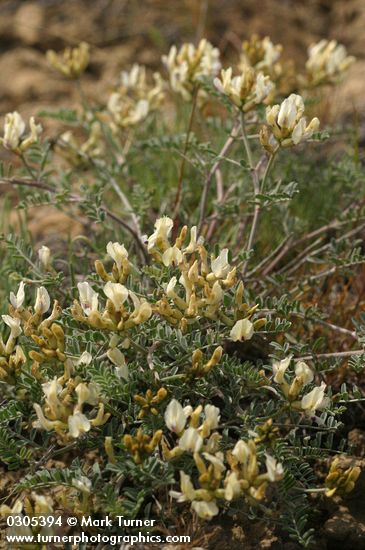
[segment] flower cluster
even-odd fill
[[[29,119],[30,134],[25,136],[26,125],[20,114],[16,111],[5,114],[4,129],[4,136],[0,140],[4,148],[8,149],[14,153],[21,155],[23,153],[38,141],[39,136],[42,131],[41,125],[35,123],[34,116]]]
[[[160,442],[162,437],[162,430],[158,430],[151,436],[145,434],[140,428],[134,436],[127,434],[124,436],[123,441],[124,445],[129,452],[132,456],[135,463],[138,464],[142,463],[144,459],[153,454],[153,453]]]
[[[263,147],[271,153],[278,147],[287,148],[298,144],[311,138],[314,133],[319,130],[319,119],[314,117],[308,125],[304,113],[305,108],[303,100],[301,96],[296,94],[292,94],[279,105],[275,105],[266,109],[266,119],[268,126],[264,126],[260,132],[260,140]]]
[[[217,89],[231,100],[234,105],[244,112],[247,112],[266,100],[274,87],[269,77],[260,72],[256,73],[254,69],[248,66],[244,66],[240,75],[232,77],[232,68],[221,71],[221,79],[215,77],[214,82]]]
[[[163,454],[169,461],[185,453],[192,453],[195,464],[199,474],[198,480],[199,488],[195,488],[191,478],[184,472],[180,471],[181,492],[170,491],[170,495],[176,498],[179,502],[190,501],[192,508],[200,518],[209,519],[218,514],[219,509],[216,501],[223,500],[229,501],[244,496],[252,503],[263,499],[268,482],[279,481],[283,475],[283,467],[270,455],[266,454],[266,473],[260,474],[255,440],[246,441],[240,440],[236,443],[232,451],[227,451],[226,456],[218,449],[221,436],[217,430],[220,418],[220,412],[218,408],[212,405],[205,405],[204,410],[204,419],[201,423],[200,416],[204,408],[200,405],[194,410],[188,405],[184,409],[178,401],[172,400],[165,411],[165,421],[168,428],[178,436],[177,446],[170,450],[163,442]]]
[[[10,329],[10,334],[9,334],[6,342],[4,343],[3,339],[0,335],[0,380],[5,381],[9,384],[14,384],[20,369],[21,365],[25,363],[26,357],[21,346],[17,344],[17,339],[22,332],[20,325],[20,320],[8,315],[2,315],[2,320]]]
[[[254,67],[256,71],[260,71],[269,76],[274,81],[278,79],[282,72],[282,67],[279,61],[283,50],[282,46],[278,44],[274,45],[269,37],[267,36],[262,39],[257,35],[253,34],[250,39],[243,42],[242,46],[242,50],[240,58],[240,69],[243,69],[248,66]]]
[[[331,463],[330,469],[325,481],[326,488],[326,496],[333,496],[335,493],[340,494],[348,494],[355,488],[355,484],[361,473],[360,467],[356,466],[352,466],[345,469],[341,466],[341,460],[337,456]]]
[[[24,332],[25,336],[30,336],[36,344],[40,346],[40,352],[33,350],[29,352],[29,356],[37,362],[36,369],[45,357],[56,357],[62,361],[66,360],[63,353],[64,345],[64,336],[63,329],[53,321],[59,318],[61,310],[57,301],[54,302],[52,312],[47,318],[43,319],[43,315],[50,309],[51,301],[47,290],[43,287],[38,287],[34,307],[24,308],[25,294],[25,283],[21,282],[16,294],[10,292],[10,302],[7,315],[2,315],[3,322],[11,329],[6,343],[0,338],[0,377],[10,383],[15,383],[20,366],[25,363],[26,359],[23,349],[17,342],[20,335]]]
[[[302,396],[301,400],[298,400],[299,395],[304,387],[312,383],[314,379],[314,373],[304,361],[298,361],[295,366],[295,376],[290,385],[286,378],[286,372],[291,363],[292,357],[289,357],[278,362],[274,362],[273,367],[273,371],[274,375],[273,379],[275,383],[279,384],[285,398],[289,402],[292,409],[300,411],[310,417],[315,417],[315,413],[328,407],[330,403],[330,398],[325,395],[326,385],[323,381],[320,386],[316,386],[310,391]]]
[[[236,269],[229,264],[228,257],[228,249],[223,249],[217,257],[209,256],[201,238],[197,238],[197,227],[191,227],[189,244],[183,246],[187,235],[187,227],[182,229],[174,244],[170,243],[169,237],[173,226],[173,221],[166,216],[156,221],[154,233],[148,238],[147,247],[155,261],[168,267],[173,266],[177,268],[180,276],[173,276],[165,286],[164,296],[155,305],[155,310],[173,325],[178,326],[185,330],[188,325],[200,318],[215,319],[219,318],[223,323],[232,328],[231,337],[235,340],[248,339],[252,337],[254,328],[258,328],[266,322],[261,318],[252,323],[250,319],[258,307],[249,307],[243,300],[243,283],[238,284],[235,290],[233,319],[226,315],[222,307],[225,293],[232,289],[237,282]]]
[[[147,80],[146,68],[142,66],[135,64],[129,72],[123,71],[120,78],[120,84],[117,90],[112,93],[108,101],[107,108],[111,117],[111,129],[116,132],[119,128],[123,128],[136,125],[147,117],[147,115],[160,107],[164,97],[164,83],[159,73],[153,73],[154,84],[149,84]]]
[[[338,44],[335,40],[328,41],[324,39],[319,42],[310,46],[308,50],[308,59],[306,63],[306,74],[305,81],[306,85],[312,87],[324,84],[332,84],[336,82],[356,59],[352,56],[348,56],[346,49],[343,45]]]
[[[67,48],[63,51],[62,55],[58,55],[55,51],[51,50],[47,51],[47,59],[51,65],[65,76],[71,79],[77,79],[86,69],[89,63],[89,45],[82,41],[77,47],[71,48]]]
[[[54,529],[45,523],[43,527],[38,527],[38,521],[29,523],[23,519],[25,516],[29,518],[52,515],[55,514],[55,508],[53,500],[50,496],[41,495],[33,491],[29,497],[19,497],[11,507],[5,504],[0,505],[0,518],[11,516],[17,516],[22,521],[18,523],[15,523],[7,529],[7,534],[11,536],[22,537],[31,537],[37,534],[37,532],[43,535],[53,535]]]
[[[141,419],[150,414],[157,416],[158,412],[157,406],[166,398],[167,394],[167,390],[162,387],[154,394],[151,389],[147,390],[144,396],[137,394],[134,396],[134,400],[140,405],[140,411],[137,418]]]
[[[215,48],[206,40],[202,38],[197,47],[190,43],[186,43],[178,50],[176,46],[172,46],[168,55],[162,58],[163,62],[166,66],[169,73],[170,84],[173,91],[179,94],[186,100],[191,100],[193,93],[199,86],[201,77],[212,77],[216,76],[221,67],[219,50]]]
[[[32,370],[33,376],[43,383],[44,405],[34,404],[38,419],[33,423],[34,427],[55,431],[58,435],[62,444],[90,430],[91,426],[99,426],[105,423],[110,415],[104,412],[104,405],[100,400],[97,387],[91,383],[84,383],[81,378],[74,376],[74,363],[65,353],[65,335],[62,326],[55,322],[61,317],[61,308],[56,300],[49,317],[43,318],[50,308],[51,304],[50,296],[44,287],[38,287],[34,307],[24,308],[25,294],[25,286],[22,281],[16,294],[10,293],[9,315],[2,315],[3,320],[10,328],[10,334],[5,345],[1,338],[0,345],[0,376],[9,383],[15,383],[20,366],[26,362],[26,356],[21,346],[16,344],[18,337],[23,333],[32,339],[38,349],[31,349],[28,353],[29,358],[33,361]],[[44,382],[44,375],[40,369],[40,365],[51,362],[63,365],[64,370],[63,375]],[[97,414],[90,420],[83,413],[84,405],[98,406]],[[79,360],[83,362],[91,360],[83,355]]]
[[[81,143],[75,138],[74,133],[70,130],[63,132],[57,141],[56,146],[57,153],[70,163],[72,166],[79,167],[87,166],[91,159],[100,159],[105,152],[102,131],[102,127],[100,121],[94,121],[91,125],[90,131],[87,140]]]
[[[73,377],[73,367],[70,361],[65,364],[65,371],[63,376],[44,383],[42,386],[44,397],[44,402],[43,406],[35,402],[34,407],[38,419],[33,422],[33,427],[50,431],[55,431],[60,439],[60,443],[64,444],[71,440],[77,439],[83,434],[88,432],[91,428],[103,425],[109,419],[110,414],[105,412],[104,403],[101,402],[97,386],[92,383],[85,383],[78,377]],[[89,417],[85,414],[84,409],[88,404],[93,410],[97,406],[97,413]]]
[[[152,305],[144,299],[137,296],[132,290],[128,290],[120,281],[125,282],[130,270],[127,251],[123,245],[110,242],[107,246],[107,252],[114,262],[111,274],[107,273],[101,261],[96,261],[96,270],[99,275],[106,283],[103,289],[104,293],[107,298],[103,311],[99,311],[99,295],[88,282],[78,282],[79,301],[75,300],[72,312],[75,319],[96,328],[118,331],[123,331],[143,323],[152,316]]]

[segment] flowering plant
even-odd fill
[[[333,83],[352,61],[341,46],[322,42],[310,48],[305,77],[295,82],[303,85],[283,98],[279,87],[285,79],[285,65],[281,64],[282,47],[254,37],[244,45],[237,66],[221,70],[220,52],[207,41],[172,48],[163,59],[168,81],[157,72],[150,79],[145,68],[137,65],[122,73],[106,104],[91,105],[82,91],[80,78],[89,61],[89,48],[84,44],[59,56],[54,51],[47,55],[52,66],[68,78],[76,80],[82,93],[82,110],[50,114],[84,130],[85,142],[71,128],[54,140],[41,136],[41,125],[30,118],[30,136],[24,136],[25,124],[19,112],[6,114],[2,144],[19,163],[17,175],[2,176],[2,183],[18,187],[22,196],[21,208],[47,203],[88,220],[88,236],[74,239],[67,252],[57,253],[43,243],[36,255],[14,235],[2,238],[7,246],[3,261],[11,286],[4,285],[0,363],[0,383],[4,399],[0,407],[0,460],[4,467],[20,472],[15,486],[0,509],[0,514],[62,510],[63,514],[160,515],[161,523],[169,523],[168,502],[178,529],[180,509],[202,520],[216,521],[219,514],[249,514],[251,519],[279,522],[305,547],[312,541],[310,498],[345,494],[352,489],[361,471],[355,466],[345,469],[330,457],[346,401],[359,399],[358,390],[332,389],[323,374],[328,363],[343,352],[317,353],[318,342],[311,342],[313,326],[321,326],[359,342],[359,348],[348,352],[357,369],[363,354],[363,328],[352,331],[328,321],[309,299],[321,278],[365,262],[357,248],[349,255],[343,246],[361,230],[362,202],[355,193],[347,210],[337,213],[331,224],[296,235],[303,227],[289,212],[298,186],[277,175],[291,172],[284,159],[279,170],[277,160],[303,146],[326,139],[317,117],[304,117],[307,89]],[[172,102],[179,95],[191,112],[186,133],[166,136],[165,101]],[[198,109],[205,128],[218,127],[220,145],[203,142],[193,120]],[[348,225],[352,229],[320,245],[316,237]],[[316,476],[318,460],[327,468],[327,476]],[[172,158],[179,161],[177,172],[172,173]],[[266,231],[268,220],[278,229]],[[326,267],[312,272],[312,263]]]

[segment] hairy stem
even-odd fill
[[[186,161],[186,154],[188,149],[190,136],[191,134],[194,117],[197,103],[198,90],[200,89],[196,86],[193,92],[192,100],[192,104],[186,137],[185,142],[183,153],[183,157],[181,162],[178,183],[177,190],[175,198],[173,218],[174,222],[178,216],[181,200],[185,167]]]
[[[209,192],[211,185],[212,179],[215,174],[219,168],[220,164],[224,157],[228,152],[233,144],[238,134],[239,129],[239,125],[237,122],[233,127],[230,135],[223,146],[218,156],[218,158],[211,169],[206,179],[204,184],[203,191],[200,204],[200,211],[198,227],[198,235],[200,235],[204,224],[206,210]]]
[[[263,192],[266,182],[269,173],[276,155],[277,148],[269,157],[262,180],[260,185],[258,173],[258,167],[254,167],[253,157],[249,141],[246,133],[244,115],[245,114],[241,113],[241,126],[244,146],[246,153],[249,165],[253,183],[255,205],[252,223],[246,249],[247,254],[252,249],[256,234],[261,210],[260,204],[257,200],[258,195]],[[244,276],[248,265],[249,259],[247,258],[243,264],[242,271],[242,275]]]

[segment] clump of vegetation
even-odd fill
[[[320,498],[351,492],[360,473],[358,467],[342,467],[337,455],[349,449],[338,435],[347,401],[362,398],[358,388],[331,389],[325,375],[345,353],[355,370],[362,370],[364,330],[359,317],[355,330],[338,325],[314,303],[318,285],[336,273],[348,273],[365,260],[356,240],[364,226],[358,160],[352,153],[324,163],[311,148],[329,137],[317,118],[305,114],[319,86],[333,85],[353,61],[342,46],[324,41],[311,47],[304,74],[296,73],[281,60],[282,47],[255,36],[244,44],[237,66],[221,69],[220,52],[206,41],[172,48],[163,61],[168,78],[136,65],[123,73],[105,105],[92,105],[83,93],[81,77],[89,62],[89,48],[85,43],[60,55],[48,53],[50,64],[80,87],[81,107],[41,113],[36,117],[58,119],[61,128],[58,137],[46,137],[40,124],[31,117],[29,133],[19,112],[6,114],[2,145],[14,154],[14,166],[2,166],[1,182],[18,187],[20,211],[47,203],[88,220],[88,231],[55,254],[44,244],[35,255],[27,234],[3,236],[1,276],[3,312],[3,337],[0,341],[0,460],[5,470],[17,474],[0,507],[1,514],[122,515],[126,517],[158,517],[159,529],[180,529],[180,509],[214,523],[221,515],[246,514],[253,520],[282,525],[291,537],[307,548],[312,542],[311,509]],[[328,351],[325,339],[313,336],[316,325],[359,344],[353,349]],[[327,194],[320,210],[312,194],[316,188]],[[301,196],[311,196],[311,211],[302,208]],[[328,471],[319,478],[318,461]]]

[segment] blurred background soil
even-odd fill
[[[342,86],[335,91],[336,97],[331,99],[336,115],[353,113],[354,108],[361,112],[365,103],[364,84],[365,64],[364,48],[365,40],[365,0],[94,0],[1,0],[0,5],[0,107],[1,115],[15,108],[26,115],[33,114],[41,108],[72,103],[76,96],[74,86],[50,69],[44,57],[45,51],[50,48],[60,50],[86,40],[92,47],[92,61],[85,77],[85,86],[89,95],[96,99],[104,99],[115,82],[120,70],[137,62],[159,69],[161,55],[167,52],[171,44],[197,40],[204,35],[221,49],[226,60],[237,55],[243,40],[255,32],[262,36],[269,35],[275,43],[283,43],[286,58],[294,58],[299,66],[305,62],[307,45],[322,38],[334,38],[346,45],[350,53],[358,58]]]

